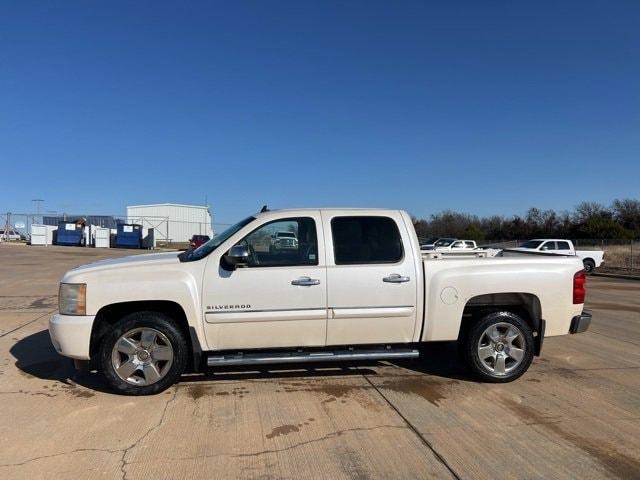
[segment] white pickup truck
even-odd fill
[[[447,242],[443,245],[438,245],[438,243],[442,241],[440,239],[434,246],[433,250],[438,251],[468,251],[473,250],[478,248],[476,242],[472,240],[455,240],[451,242]]]
[[[576,256],[582,260],[584,268],[587,273],[591,273],[596,268],[602,265],[604,261],[604,252],[601,250],[576,250],[572,241],[564,239],[534,239],[528,241],[516,248],[510,249],[511,251],[532,252],[536,252],[541,254],[556,255],[567,255]]]
[[[59,291],[59,312],[51,317],[48,330],[57,352],[85,363],[91,359],[116,392],[135,395],[158,393],[178,380],[184,370],[215,366],[411,358],[418,357],[422,342],[458,341],[471,370],[483,381],[508,382],[522,375],[540,352],[544,337],[586,331],[592,315],[584,311],[585,277],[581,261],[575,257],[548,257],[509,253],[490,259],[484,251],[451,256],[435,252],[422,254],[409,214],[396,210],[350,209],[301,209],[260,212],[239,222],[195,250],[135,256],[101,261],[76,268],[64,274]],[[298,241],[295,249],[268,249],[269,237],[280,231],[294,232]]]

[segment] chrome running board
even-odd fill
[[[420,357],[417,349],[397,348],[399,349],[359,350],[318,351],[306,352],[289,352],[239,353],[220,355],[210,355],[207,359],[207,366],[254,365],[261,365],[291,363],[326,362],[341,361],[372,360],[388,360],[412,358]]]

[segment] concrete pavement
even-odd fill
[[[132,253],[118,250],[0,245],[0,400],[0,478],[175,478],[639,478],[640,470],[640,282],[591,277],[588,282],[588,301],[595,318],[588,333],[547,339],[542,353],[527,374],[513,384],[496,385],[476,383],[457,362],[455,345],[430,345],[421,361],[396,363],[376,362],[342,365],[286,366],[260,371],[237,367],[184,377],[181,383],[158,396],[137,398],[110,394],[98,374],[76,374],[69,361],[57,355],[50,344],[46,327],[48,317],[56,308],[57,283],[64,270],[96,259]]]

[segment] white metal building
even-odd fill
[[[208,206],[190,205],[165,203],[158,204],[127,206],[127,223],[140,224],[146,229],[153,228],[156,241],[186,242],[195,234],[199,234],[213,236],[211,213]]]

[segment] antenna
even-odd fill
[[[268,205],[264,205],[260,211],[260,213],[268,212],[269,210],[267,206]]]

